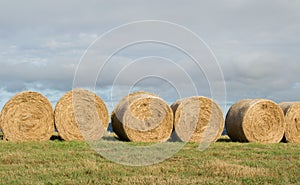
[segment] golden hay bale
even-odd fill
[[[42,141],[49,140],[52,135],[54,131],[54,118],[53,109],[51,104],[48,99],[39,93],[35,92],[22,92],[12,97],[5,105],[2,110],[0,118],[0,124],[3,134],[3,139],[11,141]]]
[[[296,143],[300,144],[300,102],[284,102],[279,104],[285,114],[285,121],[286,125],[285,130],[285,140],[292,143]]]
[[[214,142],[219,139],[224,129],[224,118],[223,113],[220,107],[214,102],[210,99],[205,97],[199,96],[191,97],[179,100],[178,100],[170,106],[173,110],[175,119],[174,122],[174,130],[177,137],[182,141],[200,142],[204,142],[208,143],[210,142]]]
[[[173,126],[173,114],[171,109],[165,101],[158,97],[152,94],[144,92],[137,92],[124,97],[115,108],[112,114],[112,126],[114,131],[120,139],[125,140],[137,142],[155,142],[166,141],[170,136],[172,132]]]
[[[109,117],[107,108],[104,102],[96,94],[86,90],[80,89],[74,89],[74,90],[67,92],[58,102],[55,108],[55,125],[58,132],[61,137],[65,140],[83,140],[92,141],[101,139],[104,133],[107,129],[109,122]]]
[[[269,100],[261,99],[257,99],[251,100],[247,99],[245,100],[241,100],[234,104],[230,109],[227,114],[225,124],[227,132],[232,141],[247,142],[274,143],[280,142],[284,134],[285,123],[284,122],[284,116],[283,112],[279,106],[275,103]]]

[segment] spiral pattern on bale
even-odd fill
[[[232,141],[247,142],[272,143],[276,143],[280,142],[284,134],[285,123],[284,120],[284,114],[280,107],[275,103],[269,100],[261,99],[257,99],[251,100],[247,99],[245,100],[241,100],[234,104],[230,109],[227,114],[225,124],[227,132]]]
[[[177,136],[181,141],[189,142],[187,141],[194,142],[203,142],[208,143],[217,141],[220,137],[224,128],[224,118],[223,113],[221,109],[215,102],[210,99],[206,97],[198,96],[186,98],[177,101],[171,105],[171,107],[174,113],[174,122],[175,140]]]
[[[62,139],[69,141],[72,140],[82,140],[91,141],[100,140],[104,134],[107,129],[109,122],[109,117],[107,108],[105,104],[100,97],[93,93],[87,90],[79,89],[74,89],[74,90],[67,92],[58,102],[55,108],[55,125],[58,132]]]
[[[285,114],[285,121],[286,125],[285,130],[285,139],[287,142],[300,144],[300,102],[285,102],[279,104],[280,106],[283,110]]]
[[[12,97],[4,106],[1,113],[0,120],[0,126],[3,133],[3,139],[10,141],[42,141],[49,140],[52,135],[54,131],[54,118],[53,109],[51,104],[48,99],[41,94],[36,92],[22,92]]]
[[[115,108],[112,114],[112,124],[113,130],[118,136],[122,140],[137,142],[157,142],[166,141],[170,136],[172,132],[173,126],[173,114],[171,109],[165,101],[157,96],[156,95],[144,92],[138,92],[127,95],[123,98]]]

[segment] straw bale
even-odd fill
[[[227,114],[225,124],[227,132],[232,141],[247,142],[272,143],[276,143],[280,142],[284,134],[285,123],[284,122],[284,114],[280,107],[275,103],[269,100],[261,99],[255,99],[253,100],[248,99],[244,100],[241,100],[234,104],[230,109]]]
[[[186,98],[177,101],[171,105],[171,107],[174,113],[174,126],[175,136],[182,141],[199,142],[205,142],[207,143],[214,142],[219,139],[224,129],[224,118],[223,113],[221,109],[215,102],[210,99],[206,97],[198,96]]]
[[[74,89],[74,90],[67,92],[58,102],[55,108],[55,125],[58,132],[61,137],[65,140],[82,140],[93,141],[101,139],[107,129],[109,122],[109,117],[107,108],[105,104],[100,97],[99,97],[94,93],[86,90],[80,89]]]
[[[0,118],[0,123],[1,129],[3,133],[3,139],[10,141],[42,141],[49,140],[52,135],[54,131],[54,118],[53,109],[51,104],[48,99],[39,93],[35,92],[28,92],[30,91],[17,94],[10,99],[5,105],[2,110]]]
[[[284,102],[279,104],[280,106],[283,110],[285,114],[285,120],[286,124],[285,131],[285,135],[284,140],[286,140],[288,142],[300,144],[300,102]]]
[[[157,96],[156,95],[144,92],[138,92],[127,95],[123,98],[115,108],[112,114],[112,126],[114,131],[118,136],[122,140],[137,142],[157,142],[166,141],[170,136],[172,132],[173,126],[173,114],[171,109],[166,102]]]

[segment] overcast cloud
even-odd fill
[[[83,54],[90,44],[107,31],[128,22],[146,20],[158,20],[169,21],[183,26],[194,32],[206,42],[215,54],[224,76],[227,92],[227,100],[229,104],[243,98],[268,98],[278,102],[285,101],[300,101],[300,78],[298,72],[300,68],[300,1],[294,0],[233,0],[191,1],[187,2],[179,1],[101,1],[92,0],[88,1],[48,1],[29,0],[25,1],[3,0],[0,5],[0,109],[7,100],[17,92],[25,90],[36,90],[46,95],[54,105],[63,94],[72,88],[75,71]],[[115,103],[129,90],[144,89],[158,93],[170,103],[181,96],[188,96],[195,94],[192,86],[187,86],[188,80],[186,74],[195,81],[197,91],[199,95],[211,96],[210,84],[223,84],[214,72],[213,66],[207,71],[199,72],[187,56],[171,47],[150,43],[122,50],[114,56],[98,77],[96,91],[109,105],[111,110]],[[167,82],[159,78],[147,78],[137,83],[136,89],[129,89],[133,82],[137,81],[138,74],[129,66],[131,62],[149,56],[160,56],[161,62],[156,58],[141,60],[148,64],[134,67],[141,74],[150,74],[153,70],[177,84],[176,88]],[[82,78],[83,82],[89,80],[89,71],[95,70],[95,65],[86,65],[84,70],[87,75]],[[227,103],[217,96],[214,98],[221,104]],[[174,63],[184,69],[185,73],[174,67]],[[211,81],[207,82],[206,73],[211,74]],[[113,94],[111,85],[114,80],[116,81]],[[182,90],[183,94],[178,95],[175,88]],[[110,44],[114,44],[118,40],[111,40]],[[169,59],[173,64],[168,63],[164,58]]]

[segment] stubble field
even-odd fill
[[[200,151],[197,143],[188,143],[180,151],[170,158],[161,163],[149,166],[135,167],[121,165],[110,161],[102,157],[97,153],[85,142],[67,142],[56,139],[51,141],[43,142],[12,142],[0,141],[0,183],[3,184],[132,184],[243,184],[300,184],[300,149],[299,145],[288,143],[271,144],[243,143],[237,143],[231,142],[228,138],[223,136],[218,142],[213,144],[206,150]],[[105,141],[113,143],[121,141]]]

